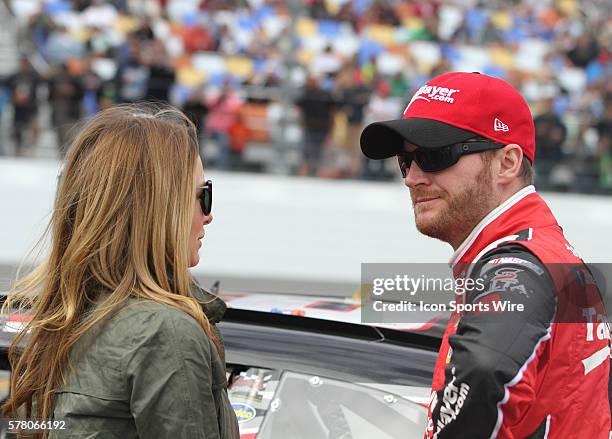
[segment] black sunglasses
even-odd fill
[[[416,149],[413,151],[399,153],[397,156],[400,169],[403,177],[406,178],[409,169],[413,161],[416,161],[420,169],[426,172],[436,172],[448,168],[457,163],[461,156],[468,154],[503,148],[506,145],[485,141],[476,141],[472,142],[464,142],[433,149],[431,148],[424,148],[413,145]]]
[[[207,180],[202,188],[201,186],[202,191],[199,197],[200,204],[202,211],[204,215],[209,215],[212,210],[212,180]]]

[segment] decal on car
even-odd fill
[[[239,423],[242,423],[250,421],[256,417],[256,410],[248,404],[240,403],[232,403],[232,407],[235,413]]]

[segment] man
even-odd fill
[[[52,115],[51,119],[57,134],[57,144],[60,157],[64,158],[69,145],[71,141],[71,133],[78,121],[82,115],[82,103],[84,95],[84,89],[81,77],[70,71],[66,64],[61,64],[58,68],[57,72],[49,81],[49,100],[52,110]]]
[[[320,167],[326,141],[332,127],[333,114],[335,109],[335,104],[332,95],[321,86],[319,78],[311,74],[307,79],[302,96],[298,99],[296,103],[302,114],[304,137],[303,163],[298,172],[301,175],[317,175]]]
[[[397,96],[391,96],[391,87],[387,81],[382,80],[378,82],[375,92],[371,96],[369,101],[364,110],[364,116],[365,124],[375,121],[395,117],[401,110],[403,104]],[[367,160],[363,162],[363,177],[367,179],[374,178],[378,178],[383,179],[387,176],[388,172],[385,168],[384,163],[380,162],[374,162]]]
[[[567,129],[563,121],[555,111],[555,101],[553,96],[546,96],[540,103],[540,111],[534,119],[536,146],[537,146],[536,155],[538,166],[538,186],[541,188],[545,186],[550,188],[554,183],[551,178],[553,172],[558,166],[563,164],[565,156],[563,149],[563,145],[567,136]]]
[[[24,156],[31,152],[31,147],[37,145],[40,130],[38,116],[37,89],[42,80],[40,76],[32,66],[27,57],[21,56],[19,63],[19,70],[15,73],[6,79],[6,84],[11,94],[11,99],[14,111],[13,122],[13,136],[15,143],[15,156]],[[26,142],[25,135],[28,130],[31,134],[30,142]]]
[[[507,438],[608,438],[610,434],[610,408],[608,397],[610,338],[609,327],[597,288],[590,273],[566,240],[551,211],[532,186],[532,168],[535,152],[534,124],[527,103],[510,85],[501,80],[476,73],[447,73],[432,79],[417,91],[406,108],[401,119],[374,123],[364,129],[361,139],[362,151],[371,159],[381,159],[397,155],[413,203],[416,225],[422,233],[449,243],[455,251],[451,261],[454,277],[481,280],[485,288],[456,297],[464,303],[487,305],[502,298],[524,307],[525,312],[479,312],[453,313],[444,336],[435,368],[426,438],[452,439]],[[582,287],[576,295],[576,284]]]

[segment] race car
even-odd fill
[[[351,299],[257,293],[253,294],[221,294],[229,307],[219,327],[225,344],[228,373],[228,393],[238,420],[242,439],[322,439],[421,438],[425,428],[433,368],[444,325],[442,320],[419,324],[375,325],[361,323],[359,301]],[[24,328],[28,320],[28,315],[13,314],[0,320],[0,368],[6,370],[0,380],[4,399],[8,394],[8,365],[6,351],[15,334]]]
[[[432,372],[444,325],[442,321],[413,324],[375,326],[361,323],[359,301],[348,299],[255,293],[222,295],[229,307],[220,326],[227,350],[227,361],[230,373],[229,395],[239,421],[242,439],[304,438],[313,439],[352,438],[421,438],[425,427]]]

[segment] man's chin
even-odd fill
[[[439,235],[439,231],[434,227],[429,226],[431,225],[421,225],[417,222],[417,230],[422,234],[429,237],[437,239],[440,239],[438,235]]]
[[[437,216],[430,215],[424,214],[426,215],[418,215],[415,219],[416,227],[419,232],[424,235],[432,238],[441,240],[447,242],[446,237],[446,233],[445,227],[441,226]]]
[[[430,229],[436,225],[439,221],[439,214],[437,214],[431,210],[426,210],[419,212],[415,211],[414,217],[417,229],[422,233],[424,232],[421,230],[426,230]]]

